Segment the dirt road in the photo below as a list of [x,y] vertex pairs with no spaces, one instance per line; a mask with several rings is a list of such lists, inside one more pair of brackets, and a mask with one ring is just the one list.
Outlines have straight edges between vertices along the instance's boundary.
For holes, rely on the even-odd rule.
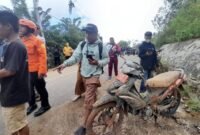
[[[56,72],[49,71],[48,76],[46,79],[47,83],[47,87],[49,94],[49,99],[52,106],[52,108],[53,108],[62,104],[69,101],[72,97],[73,96],[76,77],[77,66],[76,65],[72,67],[70,67],[64,70],[63,74],[60,74],[60,75]],[[0,135],[2,135],[4,131],[4,127],[2,117],[2,115],[0,115]],[[30,122],[33,118],[33,116],[29,116],[29,117]],[[1,112],[1,107],[0,110]],[[40,105],[39,103],[38,105]]]
[[[47,89],[49,93],[49,98],[52,109],[62,104],[70,102],[74,95],[74,91],[76,79],[77,69],[78,66],[76,64],[75,66],[69,67],[64,70],[62,74],[59,74],[50,70],[46,79],[47,85]],[[4,131],[5,132],[3,120],[1,112],[1,105],[0,107],[0,135],[3,135]],[[107,67],[105,67],[105,73],[102,77],[104,81],[105,80],[107,76],[106,77],[107,71]],[[29,121],[31,122],[35,120],[31,114],[29,117]],[[41,119],[41,117],[40,117],[36,119]],[[39,102],[38,105],[40,105]]]

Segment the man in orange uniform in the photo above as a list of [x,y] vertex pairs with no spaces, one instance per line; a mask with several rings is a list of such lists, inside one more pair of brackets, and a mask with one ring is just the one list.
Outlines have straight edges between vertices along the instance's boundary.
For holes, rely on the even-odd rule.
[[31,91],[31,99],[29,103],[29,106],[27,110],[27,114],[31,114],[37,107],[35,99],[35,95],[34,88],[35,87],[40,96],[41,100],[41,108],[37,111],[34,114],[35,117],[40,116],[51,108],[49,104],[48,95],[48,93],[46,89],[46,83],[44,79],[45,75],[46,77],[47,69],[47,61],[46,48],[43,42],[33,34],[36,28],[36,24],[31,21],[26,19],[20,19],[20,33],[21,39],[25,45],[27,49],[28,55],[28,61],[30,77]]

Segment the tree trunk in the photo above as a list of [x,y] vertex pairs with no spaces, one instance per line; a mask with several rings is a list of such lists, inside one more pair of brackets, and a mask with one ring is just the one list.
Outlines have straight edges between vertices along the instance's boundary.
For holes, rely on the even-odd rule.
[[42,37],[44,37],[45,38],[42,25],[41,18],[40,18],[38,10],[39,0],[33,0],[34,12],[35,12],[37,24],[39,25],[41,31]]

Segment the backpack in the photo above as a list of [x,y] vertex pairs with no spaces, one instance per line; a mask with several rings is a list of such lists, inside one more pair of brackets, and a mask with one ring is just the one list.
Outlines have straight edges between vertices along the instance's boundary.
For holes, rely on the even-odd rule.
[[[102,59],[103,45],[101,42],[99,44],[98,42],[99,51],[99,55],[100,61]],[[82,51],[86,43],[86,41],[82,41],[81,46],[81,51]]]
[[[103,45],[101,41],[100,43],[98,43],[99,52],[99,56],[100,60],[102,59]],[[86,41],[82,41],[81,46],[81,52],[86,44]],[[103,66],[102,68],[102,73],[104,73]]]

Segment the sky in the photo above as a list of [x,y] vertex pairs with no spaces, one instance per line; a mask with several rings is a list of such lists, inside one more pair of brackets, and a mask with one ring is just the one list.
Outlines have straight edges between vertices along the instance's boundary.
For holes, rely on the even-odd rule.
[[[71,17],[78,17],[78,16],[82,17],[82,25],[89,23],[93,23],[97,25],[99,30],[100,35],[103,36],[104,41],[108,41],[109,37],[115,37],[116,41],[123,40],[139,40],[139,41],[143,40],[143,36],[145,31],[149,31],[156,32],[156,31],[152,24],[152,21],[156,14],[158,10],[163,4],[163,0],[74,0],[75,6],[76,6]],[[53,16],[52,23],[56,23],[60,21],[58,20],[63,17],[69,17],[68,8],[68,0],[40,0],[39,5],[43,7],[43,9],[52,8],[51,15]],[[0,5],[3,5],[12,8],[10,0],[0,0]],[[32,7],[32,0],[26,0],[30,10]]]

